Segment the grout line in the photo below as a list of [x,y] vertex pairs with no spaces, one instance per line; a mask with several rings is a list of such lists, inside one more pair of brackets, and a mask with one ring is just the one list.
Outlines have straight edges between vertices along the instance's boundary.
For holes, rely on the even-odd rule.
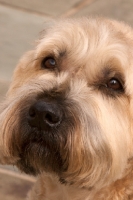
[[32,182],[35,182],[37,180],[33,177],[31,177],[27,175],[17,174],[19,173],[8,170],[0,168],[0,173],[15,177],[16,178],[18,178]]
[[75,14],[81,9],[90,4],[94,1],[96,0],[81,0],[79,3],[75,4],[75,6],[71,8],[71,9],[67,11],[63,14],[62,13],[61,17],[69,17],[74,15]]
[[25,12],[37,15],[45,17],[53,18],[53,16],[46,14],[43,13],[38,11],[27,9],[29,8],[23,8],[15,5],[9,4],[11,3],[0,2],[0,6],[1,5],[11,8],[19,10]]

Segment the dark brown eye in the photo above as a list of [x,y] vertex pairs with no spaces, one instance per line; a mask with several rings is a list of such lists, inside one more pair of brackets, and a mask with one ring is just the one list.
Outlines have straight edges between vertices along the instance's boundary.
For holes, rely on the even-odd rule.
[[44,59],[41,64],[41,67],[45,69],[54,69],[56,67],[56,63],[55,59],[51,57],[48,57]]
[[115,79],[117,78],[113,78],[111,79],[107,82],[106,87],[116,91],[122,90],[123,89],[122,85],[119,80]]

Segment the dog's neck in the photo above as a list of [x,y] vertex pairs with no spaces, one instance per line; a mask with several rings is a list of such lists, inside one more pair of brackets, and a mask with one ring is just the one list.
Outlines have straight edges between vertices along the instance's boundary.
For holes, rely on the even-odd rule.
[[[112,200],[119,199],[117,200],[133,199],[133,158],[128,161],[128,165],[124,173],[122,178],[103,188],[98,191],[94,189],[90,191],[86,189],[78,189],[71,186],[68,186],[64,184],[61,184],[56,176],[50,175],[45,173],[40,176],[36,185],[32,192],[30,194],[31,198],[33,195],[35,199],[44,200],[50,199],[51,200],[95,200],[93,199],[100,200]],[[40,190],[39,193],[35,194],[36,188]],[[40,198],[36,195],[41,194],[42,194],[42,198]],[[45,192],[45,198],[44,195],[44,190]]]

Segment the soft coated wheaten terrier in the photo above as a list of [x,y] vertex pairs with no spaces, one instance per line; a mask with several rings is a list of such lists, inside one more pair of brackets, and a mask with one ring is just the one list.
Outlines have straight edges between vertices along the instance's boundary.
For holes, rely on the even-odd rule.
[[26,53],[19,63],[15,71],[12,83],[7,94],[5,101],[1,106],[0,123],[1,130],[0,135],[0,160],[2,164],[7,163],[17,165],[19,169],[28,174],[38,175],[38,180],[33,189],[29,195],[28,199],[33,200],[126,200],[133,199],[133,30],[128,26],[118,22],[106,19],[93,18],[83,18],[81,19],[74,19],[62,20],[55,22],[45,31],[43,36],[38,41],[35,49]]

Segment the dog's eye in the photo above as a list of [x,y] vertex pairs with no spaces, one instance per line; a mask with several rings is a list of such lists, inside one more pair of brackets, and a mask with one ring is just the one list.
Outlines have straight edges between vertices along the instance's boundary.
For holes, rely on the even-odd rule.
[[107,82],[106,87],[116,91],[119,91],[123,89],[122,85],[118,79],[114,78],[111,79]]
[[56,67],[56,63],[55,59],[51,57],[48,57],[44,59],[41,64],[41,67],[45,69],[54,69]]

